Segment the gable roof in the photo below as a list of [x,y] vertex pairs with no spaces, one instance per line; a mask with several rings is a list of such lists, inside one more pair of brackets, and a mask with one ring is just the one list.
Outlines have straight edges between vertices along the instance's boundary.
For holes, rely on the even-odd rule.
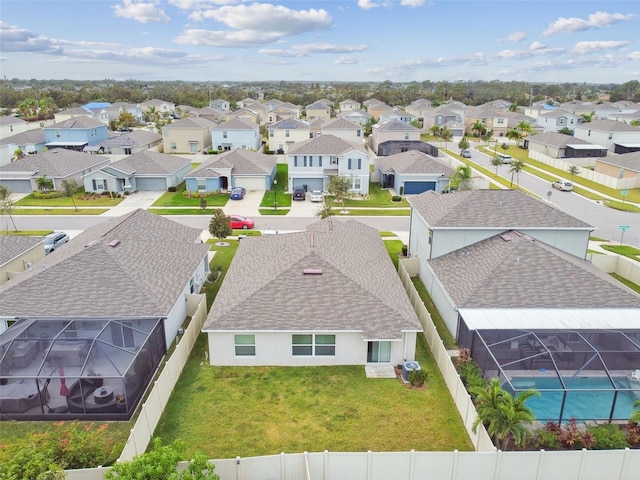
[[207,119],[200,117],[186,117],[171,123],[161,128],[166,129],[193,129],[200,130],[207,129],[215,125],[215,123]]
[[27,122],[23,119],[13,116],[0,116],[0,125],[4,125],[27,124]]
[[199,243],[200,231],[139,209],[121,217],[112,219],[87,229],[62,248],[57,250],[35,264],[31,272],[27,272],[0,286],[0,315],[12,317],[46,316],[81,316],[85,317],[126,316],[167,316],[199,265],[207,255],[208,245]]
[[434,271],[456,307],[476,308],[640,308],[640,295],[636,294],[587,261],[573,256],[516,232],[512,231],[505,234],[495,236],[429,261],[430,268]]
[[217,177],[221,174],[216,170],[222,168],[229,169],[230,167],[232,175],[266,175],[271,174],[277,161],[277,157],[273,155],[268,155],[245,149],[235,149],[219,155],[215,155],[204,162],[196,169],[187,174],[185,178]]
[[5,173],[13,172],[18,173],[23,173],[27,176],[36,175],[40,176],[45,175],[51,178],[64,178],[68,176],[109,162],[109,157],[95,155],[66,149],[56,148],[47,151],[43,151],[36,154],[29,155],[16,162],[4,165],[0,167],[0,172]]
[[381,124],[377,124],[373,125],[373,128],[382,131],[415,131],[419,132],[421,130],[408,123],[400,121],[394,118],[385,122]]
[[[265,330],[288,331],[362,331],[363,339],[400,339],[402,331],[423,331],[380,237],[376,230],[356,221],[344,221],[325,219],[310,225],[306,232],[260,237],[247,237],[241,243],[203,327],[203,331],[229,330],[234,331],[258,331]],[[305,268],[320,268],[322,274],[304,275]]]
[[600,162],[609,164],[624,168],[633,171],[640,172],[640,150],[635,152],[625,153],[626,154],[613,155],[601,158],[597,158],[595,162]]
[[326,123],[322,126],[323,130],[326,129],[352,130],[360,130],[362,127],[358,124],[344,118],[337,118]]
[[182,157],[147,150],[139,152],[107,165],[102,168],[107,168],[112,167],[126,173],[142,175],[168,175],[173,174],[190,164],[190,160]]
[[159,142],[162,138],[162,136],[156,133],[145,130],[134,130],[131,132],[123,133],[115,135],[100,143],[98,146],[126,146],[147,145],[154,142]]
[[640,127],[633,126],[620,121],[612,120],[608,120],[594,120],[590,122],[580,124],[575,127],[577,129],[579,128],[585,130],[593,130],[607,132],[633,132],[637,133],[640,138]]
[[85,129],[101,127],[107,128],[106,124],[98,121],[90,117],[81,115],[76,117],[75,117],[56,123],[52,125],[43,127],[45,129]]
[[269,126],[269,130],[276,129],[282,130],[309,129],[310,127],[309,122],[290,117],[279,121],[275,122]]
[[43,237],[12,235],[0,235],[0,266],[6,265],[8,263],[44,241]]
[[213,131],[232,130],[258,130],[259,126],[252,122],[247,121],[241,118],[236,117],[229,120],[223,123],[212,128]]
[[334,135],[327,134],[314,138],[295,143],[289,147],[288,154],[305,154],[318,155],[323,154],[336,155],[340,155],[353,150],[369,155],[363,145],[355,142],[351,142],[334,136]]
[[543,133],[537,134],[526,137],[526,140],[530,143],[532,142],[555,147],[562,148],[566,147],[568,145],[593,145],[594,148],[603,148],[586,141],[573,136],[554,132]]
[[17,145],[45,143],[45,138],[43,129],[35,129],[33,130],[28,130],[24,132],[18,133],[0,140],[0,145],[17,144]]
[[436,158],[432,156],[417,150],[413,150],[386,156],[376,157],[375,162],[380,170],[385,173],[394,171],[398,173],[431,174],[440,174],[448,177],[454,174],[455,170]]
[[594,227],[544,202],[517,190],[501,190],[479,189],[443,194],[438,194],[432,191],[425,192],[409,199],[410,204],[431,228],[491,228],[514,229],[576,229],[593,230]]

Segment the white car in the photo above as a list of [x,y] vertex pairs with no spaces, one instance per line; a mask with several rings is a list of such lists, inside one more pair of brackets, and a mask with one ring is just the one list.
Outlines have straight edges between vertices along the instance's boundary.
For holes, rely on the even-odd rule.
[[313,202],[322,202],[323,200],[323,195],[322,191],[318,190],[312,190],[310,194],[310,201]]
[[69,241],[70,237],[64,232],[57,232],[46,235],[44,238],[44,244],[45,254],[47,255],[57,249],[61,246]]
[[571,182],[567,180],[558,179],[552,183],[552,187],[557,189],[561,191],[572,191],[573,187],[572,182]]

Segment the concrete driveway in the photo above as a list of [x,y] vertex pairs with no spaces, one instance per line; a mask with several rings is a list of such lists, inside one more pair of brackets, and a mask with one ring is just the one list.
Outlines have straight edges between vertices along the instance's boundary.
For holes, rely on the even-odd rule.
[[123,201],[115,207],[111,208],[106,212],[101,215],[104,216],[120,216],[130,212],[139,208],[146,209],[149,207],[166,192],[162,191],[136,191],[125,197]]
[[305,201],[296,200],[291,202],[291,208],[288,216],[295,217],[313,217],[322,209],[324,204],[319,202],[312,202],[309,200],[310,196],[310,192],[307,192]]
[[262,201],[265,191],[261,190],[262,191],[247,191],[243,199],[241,200],[229,200],[222,210],[228,215],[233,214],[249,217],[256,217],[260,215],[259,210],[260,204]]

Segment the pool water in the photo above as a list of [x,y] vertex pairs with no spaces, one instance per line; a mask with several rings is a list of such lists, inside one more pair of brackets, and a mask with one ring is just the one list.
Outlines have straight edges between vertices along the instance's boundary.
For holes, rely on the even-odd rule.
[[[564,379],[567,389],[561,421],[565,421],[572,417],[578,420],[608,420],[611,416],[611,420],[628,420],[633,409],[635,400],[640,397],[640,385],[632,384],[624,377],[617,377],[613,379],[618,389],[624,389],[635,388],[635,391],[618,390],[617,397],[607,377],[568,377]],[[564,393],[560,381],[553,377],[514,377],[512,381],[513,387],[517,391],[533,388],[541,392],[539,396],[529,398],[526,403],[534,413],[536,420],[543,422],[550,420],[557,422],[560,418]],[[503,388],[508,391],[513,392],[508,383]],[[612,411],[615,395],[615,407]]]

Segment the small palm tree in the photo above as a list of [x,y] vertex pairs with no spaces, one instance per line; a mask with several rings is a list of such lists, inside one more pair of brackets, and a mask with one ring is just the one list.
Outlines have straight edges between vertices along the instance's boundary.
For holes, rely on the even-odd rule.
[[511,161],[510,165],[511,181],[510,187],[512,188],[513,186],[514,173],[516,176],[517,184],[519,184],[519,175],[520,171],[522,171],[525,165],[525,161],[515,159]]
[[457,168],[455,174],[451,178],[451,182],[458,185],[458,190],[467,190],[471,188],[472,168],[468,165],[464,165]]
[[507,132],[507,138],[511,140],[516,140],[517,145],[519,146],[519,140],[520,140],[522,136],[520,131],[515,128],[513,128]]
[[449,148],[448,147],[448,142],[452,140],[453,138],[453,133],[448,127],[444,127],[441,131],[440,134],[440,138],[445,141],[445,149]]
[[569,173],[571,174],[572,178],[572,180],[575,175],[579,175],[581,173],[581,169],[577,166],[575,165],[571,165],[568,169]]
[[53,188],[53,180],[50,179],[45,176],[47,175],[43,175],[43,176],[37,178],[36,180],[36,184],[38,188],[41,192],[48,192],[52,190]]
[[472,124],[471,127],[471,131],[477,135],[475,136],[481,136],[485,134],[487,130],[486,126],[480,121],[478,120]]
[[498,169],[502,164],[503,166],[503,162],[501,158],[497,156],[494,156],[491,160],[490,162],[493,167],[494,165],[495,169],[496,175],[498,175]]
[[433,125],[429,130],[430,133],[435,136],[439,136],[440,130],[440,126],[438,125]]

